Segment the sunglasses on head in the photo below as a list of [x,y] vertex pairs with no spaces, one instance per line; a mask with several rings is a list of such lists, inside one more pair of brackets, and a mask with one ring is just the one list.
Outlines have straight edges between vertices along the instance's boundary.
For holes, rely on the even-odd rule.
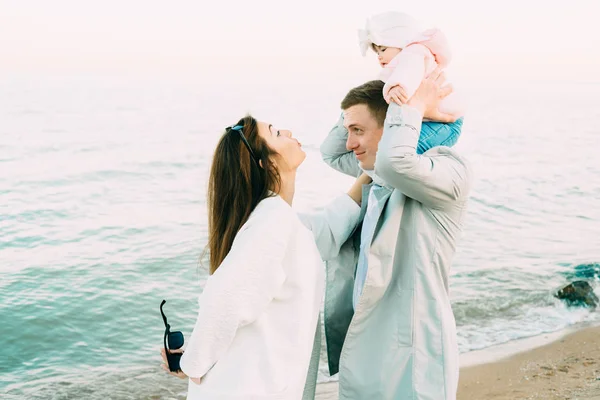
[[251,155],[252,160],[253,159],[257,166],[259,166],[258,158],[255,155],[243,132],[243,125],[236,125],[232,127],[227,127],[226,132],[235,131],[239,132],[241,138],[248,150]]
[[164,346],[170,371],[177,372],[181,370],[180,365],[181,353],[171,353],[170,350],[173,349],[178,349],[182,347],[184,343],[184,337],[183,333],[179,331],[171,332],[170,330],[170,326],[167,321],[167,319],[163,311],[163,307],[167,300],[163,300],[160,306],[161,314],[165,325],[164,342]]

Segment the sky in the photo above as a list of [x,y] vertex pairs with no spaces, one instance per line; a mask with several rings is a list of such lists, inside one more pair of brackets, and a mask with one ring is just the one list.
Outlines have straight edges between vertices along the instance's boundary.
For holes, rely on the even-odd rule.
[[308,0],[296,3],[271,0],[239,1],[174,0],[170,1],[144,0],[107,0],[94,2],[78,0],[0,0],[0,73],[5,77],[13,74],[30,75],[109,74],[131,76],[174,76],[208,82],[223,81],[238,85],[249,80],[301,83],[312,80],[326,81],[335,77],[358,78],[377,70],[374,54],[364,58],[359,53],[356,31],[364,26],[366,17],[387,10],[405,11],[422,21],[424,25],[443,29],[451,43],[454,55],[452,67],[453,74],[473,81],[485,80],[600,81],[600,25],[595,19],[600,13],[600,0],[573,0],[569,2],[529,0],[506,0],[501,2],[454,0],[409,2],[389,1],[322,1]]

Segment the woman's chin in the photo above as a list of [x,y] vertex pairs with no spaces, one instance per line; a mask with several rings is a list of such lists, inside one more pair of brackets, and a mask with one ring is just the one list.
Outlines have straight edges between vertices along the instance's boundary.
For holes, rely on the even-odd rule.
[[302,149],[301,152],[301,156],[299,157],[299,161],[296,168],[297,168],[301,165],[302,165],[306,158],[306,154]]

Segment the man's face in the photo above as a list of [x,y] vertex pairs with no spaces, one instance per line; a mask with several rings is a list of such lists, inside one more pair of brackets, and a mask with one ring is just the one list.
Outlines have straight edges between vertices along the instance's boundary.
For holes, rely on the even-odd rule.
[[375,160],[379,142],[382,136],[383,131],[383,127],[379,125],[366,104],[357,104],[343,111],[344,117],[344,125],[348,131],[348,138],[346,143],[346,147],[349,151],[353,151],[362,169],[370,170],[374,169]]

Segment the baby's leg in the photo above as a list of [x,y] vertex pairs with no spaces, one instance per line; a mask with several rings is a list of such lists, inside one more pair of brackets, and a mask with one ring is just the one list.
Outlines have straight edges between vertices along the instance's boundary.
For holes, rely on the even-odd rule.
[[424,121],[422,125],[419,139],[417,147],[417,154],[422,154],[433,147],[440,146],[446,146],[451,147],[456,143],[461,133],[464,118],[461,118],[453,123],[444,123],[429,121]]

